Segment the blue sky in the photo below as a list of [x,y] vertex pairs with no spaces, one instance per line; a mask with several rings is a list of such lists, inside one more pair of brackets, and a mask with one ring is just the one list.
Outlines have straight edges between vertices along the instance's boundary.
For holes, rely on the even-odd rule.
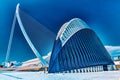
[[[113,46],[119,46],[120,44],[120,31],[119,33],[120,27],[120,1],[118,0],[51,0],[53,1],[47,0],[13,0],[15,1],[9,0],[1,0],[0,3],[0,19],[1,17],[0,24],[0,63],[4,61],[6,53],[8,42],[11,26],[12,26],[13,18],[15,11],[15,10],[17,3],[20,3],[20,7],[24,12],[28,14],[37,21],[55,34],[57,34],[58,31],[62,24],[63,24],[71,19],[76,17],[79,18],[80,18],[86,22],[97,34],[103,43],[104,45]],[[12,48],[11,51],[10,60],[24,61],[33,58],[35,58],[35,56],[28,45],[19,29],[18,24],[19,23],[16,23],[15,34],[13,40]],[[42,52],[41,54],[45,55],[48,52]]]

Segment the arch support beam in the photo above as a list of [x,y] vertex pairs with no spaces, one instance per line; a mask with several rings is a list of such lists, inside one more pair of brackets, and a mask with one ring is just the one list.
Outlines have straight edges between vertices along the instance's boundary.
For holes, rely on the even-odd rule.
[[20,30],[21,28],[22,33],[30,47],[34,53],[37,57],[38,58],[39,58],[43,65],[44,66],[48,66],[47,62],[44,60],[37,50],[32,42],[27,34],[27,32],[25,30],[21,20],[19,12],[21,10],[19,8],[20,4],[17,4],[16,11],[16,17],[19,24]]

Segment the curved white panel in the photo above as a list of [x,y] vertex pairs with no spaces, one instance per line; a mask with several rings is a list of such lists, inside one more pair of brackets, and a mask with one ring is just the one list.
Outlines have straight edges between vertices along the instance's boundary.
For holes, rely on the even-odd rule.
[[56,40],[59,38],[61,40],[62,44],[63,47],[64,45],[67,41],[67,39],[68,41],[70,37],[75,33],[80,30],[85,28],[89,28],[89,27],[85,22],[78,18],[73,18],[73,19],[68,22],[67,22],[64,24],[63,25],[60,29],[57,35]]

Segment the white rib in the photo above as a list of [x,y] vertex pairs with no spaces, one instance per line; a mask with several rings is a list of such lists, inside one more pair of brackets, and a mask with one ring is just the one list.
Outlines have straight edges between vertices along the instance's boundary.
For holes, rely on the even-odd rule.
[[48,66],[48,64],[46,62],[39,53],[31,41],[25,30],[20,17],[19,12],[19,4],[17,4],[16,11],[16,15],[18,22],[20,26],[20,28],[27,42],[34,53],[40,60],[42,62],[43,66]]
[[5,63],[8,62],[9,57],[11,48],[13,36],[14,34],[15,25],[16,21],[16,15],[14,15],[13,23],[12,26],[10,36],[9,40],[8,45],[6,56]]

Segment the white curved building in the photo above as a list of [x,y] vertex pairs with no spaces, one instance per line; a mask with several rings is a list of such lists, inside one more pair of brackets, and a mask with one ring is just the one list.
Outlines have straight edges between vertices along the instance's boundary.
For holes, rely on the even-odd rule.
[[63,25],[60,29],[58,33],[55,42],[54,40],[54,44],[50,60],[49,68],[48,72],[50,73],[61,72],[80,72],[91,72],[104,71],[102,70],[107,71],[108,69],[108,67],[106,66],[114,64],[110,56],[105,48],[96,34],[92,29],[90,29],[86,23],[80,19],[76,18],[73,19]]

